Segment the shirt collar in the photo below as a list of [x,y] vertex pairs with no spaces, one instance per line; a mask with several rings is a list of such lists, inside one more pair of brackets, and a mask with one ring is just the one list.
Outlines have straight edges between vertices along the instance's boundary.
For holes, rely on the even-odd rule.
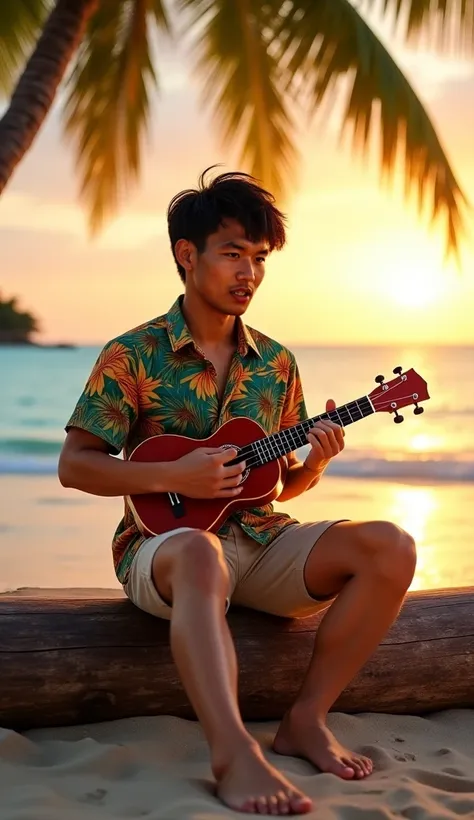
[[[194,345],[194,341],[185,320],[181,307],[183,296],[181,295],[176,300],[166,315],[166,326],[171,346],[174,352],[189,344]],[[238,341],[238,353],[242,356],[246,356],[250,348],[257,356],[261,357],[257,344],[250,330],[239,317],[237,317]]]

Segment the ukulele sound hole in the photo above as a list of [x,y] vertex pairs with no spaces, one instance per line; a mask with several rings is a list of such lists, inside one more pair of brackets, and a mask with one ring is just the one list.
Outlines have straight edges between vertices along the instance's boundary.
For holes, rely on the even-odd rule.
[[[240,454],[241,448],[236,445],[232,444],[226,444],[222,445],[222,449],[229,449],[231,448],[236,450]],[[242,475],[241,479],[240,484],[244,483],[250,473],[250,468],[246,468]],[[243,459],[237,457],[231,461],[227,463],[227,466],[232,466],[240,462]]]

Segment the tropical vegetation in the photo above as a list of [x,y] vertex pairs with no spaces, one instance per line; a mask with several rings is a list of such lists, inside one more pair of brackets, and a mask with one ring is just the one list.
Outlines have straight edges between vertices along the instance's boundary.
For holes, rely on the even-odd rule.
[[31,336],[36,333],[39,331],[37,319],[29,312],[23,311],[18,307],[17,298],[3,298],[0,293],[0,344],[33,344]]
[[239,148],[241,164],[280,196],[289,190],[298,163],[297,124],[301,112],[334,111],[342,98],[341,128],[352,137],[352,147],[366,155],[375,145],[382,177],[393,180],[397,167],[403,170],[407,198],[414,192],[420,214],[426,206],[432,219],[443,220],[447,248],[458,249],[465,198],[427,110],[401,70],[368,21],[377,10],[406,42],[441,52],[455,49],[457,55],[472,55],[474,43],[474,0],[241,0],[17,0],[0,4],[0,91],[9,96],[9,104],[0,122],[0,192],[5,188],[44,122],[61,87],[64,93],[63,114],[65,132],[74,149],[81,194],[93,233],[117,210],[129,186],[139,180],[144,137],[149,128],[152,97],[159,90],[160,46],[165,36],[193,58],[205,101],[210,104],[225,142]]

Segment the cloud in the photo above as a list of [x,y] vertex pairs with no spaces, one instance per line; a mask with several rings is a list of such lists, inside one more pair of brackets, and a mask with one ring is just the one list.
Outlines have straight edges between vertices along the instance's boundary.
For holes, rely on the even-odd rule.
[[80,237],[84,234],[84,218],[81,212],[76,206],[67,203],[44,202],[42,198],[33,194],[19,193],[12,193],[0,201],[0,223],[3,230],[13,230],[41,232],[48,234],[65,234]]
[[[53,242],[60,234],[77,239],[81,244],[89,243],[84,212],[75,204],[43,202],[39,197],[20,193],[14,193],[0,202],[0,221],[3,231],[42,233],[50,236]],[[96,250],[119,250],[140,248],[160,236],[166,235],[167,227],[165,218],[149,211],[134,210],[119,216],[107,226],[93,244]]]

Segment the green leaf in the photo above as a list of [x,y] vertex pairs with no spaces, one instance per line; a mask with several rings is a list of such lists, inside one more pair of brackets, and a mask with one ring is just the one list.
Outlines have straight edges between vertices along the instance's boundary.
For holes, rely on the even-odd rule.
[[18,75],[23,68],[41,32],[42,25],[54,5],[53,0],[4,0],[0,5],[0,94],[7,96],[11,93],[18,79]]
[[[390,15],[395,23],[396,30],[402,33],[406,40],[411,44],[427,43],[429,49],[445,53],[449,51],[459,56],[474,53],[474,0],[382,0],[383,15]],[[380,8],[380,0],[365,0],[369,7]]]
[[152,36],[156,35],[156,23],[168,31],[168,21],[163,3],[156,0],[101,0],[98,10],[91,20],[88,31],[80,50],[68,84],[70,91],[65,105],[66,133],[76,142],[81,183],[81,196],[87,205],[91,233],[96,233],[106,220],[116,209],[123,195],[139,177],[142,140],[148,126],[151,90],[159,86],[150,54]]
[[282,196],[287,182],[294,173],[297,155],[294,139],[294,126],[283,91],[283,79],[279,63],[269,45],[272,4],[249,0],[180,0],[178,8],[186,15],[186,27],[194,37],[194,51],[197,71],[203,82],[203,100],[212,107],[223,141],[237,148],[241,161],[249,171],[277,196]]
[[307,99],[313,113],[325,103],[330,108],[336,103],[341,93],[346,93],[346,104],[342,116],[342,131],[351,133],[353,147],[370,156],[375,141],[380,151],[379,161],[383,179],[393,180],[397,167],[403,166],[406,197],[415,189],[419,211],[427,204],[431,211],[431,219],[442,218],[445,222],[447,252],[457,252],[462,224],[460,208],[466,201],[433,125],[419,98],[391,56],[349,0],[293,0],[282,8],[286,9],[274,33],[280,45],[280,57],[287,69],[289,92]]

